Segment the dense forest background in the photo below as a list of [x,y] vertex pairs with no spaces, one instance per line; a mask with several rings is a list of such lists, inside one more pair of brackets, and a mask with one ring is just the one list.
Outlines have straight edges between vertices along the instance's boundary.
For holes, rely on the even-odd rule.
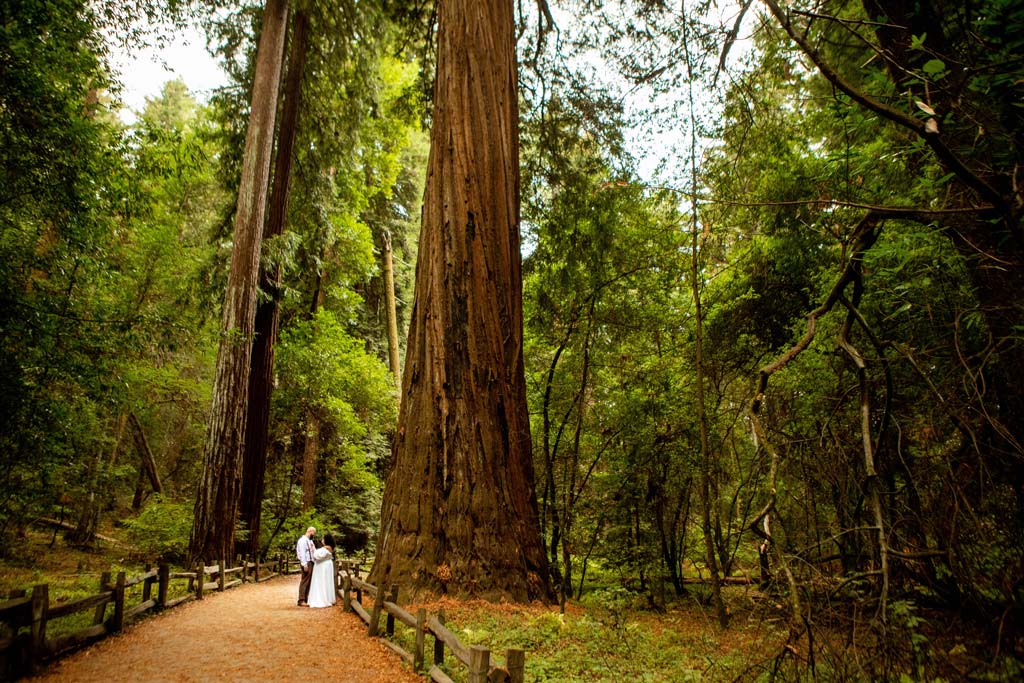
[[[1024,3],[1019,0],[712,3],[542,1],[519,6],[525,356],[542,532],[562,605],[597,584],[624,586],[654,609],[696,593],[726,626],[731,609],[720,590],[727,577],[752,576],[774,595],[795,629],[832,628],[877,640],[883,655],[862,666],[881,677],[908,670],[919,681],[937,653],[921,634],[924,611],[938,610],[982,629],[981,646],[995,676],[1019,675],[1024,601],[1024,247],[1019,220],[1024,199]],[[44,520],[66,524],[68,539],[86,545],[111,525],[124,527],[140,557],[181,560],[186,552],[202,459],[261,4],[221,2],[11,1],[0,10],[0,550],[13,554],[28,526]],[[433,17],[431,3],[307,1],[294,8],[308,14],[309,32],[285,231],[263,244],[264,267],[282,274],[269,292],[281,307],[258,548],[277,553],[310,524],[336,532],[350,553],[372,548],[397,412],[395,376],[389,366],[384,253],[392,249],[400,332],[408,325],[430,119]],[[173,80],[126,126],[108,60],[112,40],[136,51],[187,24],[202,25],[231,82],[203,103]]]

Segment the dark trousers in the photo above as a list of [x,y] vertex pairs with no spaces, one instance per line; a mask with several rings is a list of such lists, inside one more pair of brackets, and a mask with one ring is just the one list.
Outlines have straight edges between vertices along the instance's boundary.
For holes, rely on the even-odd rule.
[[307,602],[310,588],[313,564],[314,563],[310,562],[302,566],[302,573],[299,586],[299,592],[298,601],[301,603]]

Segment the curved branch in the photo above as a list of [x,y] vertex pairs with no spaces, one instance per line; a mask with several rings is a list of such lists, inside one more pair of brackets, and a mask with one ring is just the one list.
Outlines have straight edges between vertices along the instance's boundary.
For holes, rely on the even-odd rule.
[[926,209],[915,207],[886,206],[832,199],[827,200],[815,199],[778,201],[746,202],[713,198],[704,198],[704,203],[732,206],[757,208],[770,207],[803,206],[816,206],[822,208],[850,208],[868,210],[880,218],[906,220],[926,224],[939,220],[962,215],[982,215],[994,211],[995,207],[988,205],[973,207],[959,207],[943,209]]
[[847,285],[854,280],[863,254],[878,240],[877,227],[881,217],[870,211],[856,227],[854,233],[854,242],[850,258],[824,302],[807,316],[807,327],[804,336],[793,346],[780,356],[759,371],[758,384],[750,410],[755,415],[759,412],[770,376],[784,367],[806,349],[815,337],[817,320],[831,310],[838,301]]
[[885,346],[870,327],[858,308],[843,296],[840,301],[857,322],[878,354],[882,364],[886,384],[885,399],[882,417],[874,447],[876,455],[882,447],[882,438],[887,431],[891,422],[891,412],[892,400],[895,390],[891,363],[885,354]]
[[1012,209],[1006,198],[973,171],[969,169],[956,153],[948,147],[939,135],[937,127],[915,118],[904,112],[874,98],[855,87],[830,66],[805,37],[795,29],[789,17],[776,0],[763,0],[783,29],[830,83],[860,105],[886,119],[913,132],[925,142],[942,162],[965,184],[976,192],[983,200],[992,204],[1007,220],[1012,217]]
[[[769,484],[769,498],[765,505],[747,528],[770,542],[767,531],[763,534],[756,528],[775,511],[777,497],[777,481],[780,457],[778,452],[770,441],[759,417],[759,413],[770,376],[783,368],[809,346],[815,337],[817,320],[830,311],[840,299],[847,285],[857,277],[864,254],[874,244],[878,237],[877,229],[882,217],[870,211],[861,220],[855,228],[850,257],[824,302],[807,316],[807,329],[802,339],[784,353],[759,371],[758,386],[748,411],[757,447],[763,447],[770,457]],[[794,577],[781,553],[783,571],[791,588],[794,615],[800,613]]]
[[879,601],[879,614],[882,622],[886,621],[886,607],[889,588],[889,549],[885,530],[884,517],[879,489],[879,480],[876,468],[873,441],[871,435],[871,410],[870,391],[867,378],[867,364],[862,353],[849,341],[849,334],[853,324],[860,316],[858,308],[863,291],[862,271],[858,264],[855,274],[852,300],[847,300],[844,296],[839,297],[848,310],[847,316],[837,336],[837,343],[852,360],[857,369],[857,378],[860,391],[860,409],[862,440],[862,450],[866,476],[865,486],[873,517],[880,562],[880,572],[882,583]]

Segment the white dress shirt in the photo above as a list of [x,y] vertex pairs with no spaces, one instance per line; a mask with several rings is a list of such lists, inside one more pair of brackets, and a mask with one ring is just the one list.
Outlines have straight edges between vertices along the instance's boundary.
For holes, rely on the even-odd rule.
[[314,546],[312,540],[307,535],[303,535],[297,540],[296,550],[296,554],[300,564],[304,566],[313,561]]

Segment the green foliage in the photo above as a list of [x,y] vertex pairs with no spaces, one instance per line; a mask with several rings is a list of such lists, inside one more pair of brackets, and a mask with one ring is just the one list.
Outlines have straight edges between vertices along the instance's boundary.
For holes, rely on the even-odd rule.
[[97,421],[118,389],[111,380],[112,356],[118,352],[107,331],[122,321],[108,296],[106,259],[117,248],[112,217],[123,197],[123,184],[119,178],[117,132],[97,95],[106,84],[98,48],[99,37],[84,3],[65,1],[48,6],[27,2],[5,3],[0,24],[0,63],[5,64],[0,80],[0,146],[4,151],[0,175],[0,392],[0,538],[4,539],[34,516],[55,512],[59,492],[72,493],[62,483],[80,481],[87,459],[105,444]]
[[282,333],[277,367],[281,376],[287,378],[287,386],[282,386],[276,396],[282,410],[292,411],[313,410],[324,420],[332,423],[339,440],[359,442],[372,432],[389,427],[396,415],[393,380],[380,360],[366,353],[362,341],[351,336],[333,313],[322,309],[312,320],[297,324]]
[[191,504],[168,501],[158,496],[149,502],[135,518],[124,521],[134,556],[151,561],[179,563],[183,561],[187,552],[192,523],[193,510]]
[[[297,541],[306,531],[309,526],[316,528],[316,536],[318,540],[326,533],[333,533],[332,528],[316,509],[311,509],[305,512],[280,520],[280,524],[273,541],[262,546],[268,548],[268,552],[271,556],[281,553],[290,556],[295,555]],[[270,531],[264,530],[265,535]]]
[[[626,605],[631,598],[604,592],[591,606],[574,606],[567,614],[560,614],[538,607],[495,608],[491,605],[454,606],[445,610],[447,622],[463,643],[488,647],[496,658],[503,657],[507,647],[526,650],[525,680],[555,683],[612,682],[624,679],[661,683],[684,681],[730,681],[742,678],[751,661],[758,661],[769,653],[785,635],[770,624],[752,622],[729,632],[716,633],[705,629],[706,615],[695,609],[655,617],[632,610]],[[465,680],[465,667],[452,665],[445,668],[455,681]],[[412,632],[399,627],[399,639]],[[617,615],[615,619],[608,618],[612,610]]]
[[386,432],[391,429],[398,414],[393,379],[380,358],[368,353],[363,342],[350,334],[333,313],[321,309],[312,320],[296,324],[284,331],[278,348],[277,369],[282,381],[274,395],[274,416],[277,423],[292,429],[295,424],[300,430],[314,416],[319,430],[319,457],[327,474],[318,492],[318,505],[329,528],[346,536],[368,539],[374,534],[381,490],[379,461],[387,451]]
[[[135,486],[132,468],[116,463],[118,451],[129,451],[115,425],[124,412],[144,413],[156,390],[155,411],[176,422],[170,403],[196,393],[196,360],[204,357],[203,312],[193,307],[202,289],[195,274],[207,253],[206,232],[220,198],[210,173],[217,152],[203,139],[210,128],[181,84],[170,85],[162,98],[151,102],[135,130],[123,131],[110,110],[99,27],[122,20],[121,8],[101,3],[102,16],[92,13],[84,3],[60,2],[44,14],[36,2],[5,5],[0,59],[6,64],[0,107],[0,136],[6,153],[0,175],[4,195],[0,202],[3,354],[3,426],[0,536],[6,536],[33,517],[64,514],[84,520],[89,506],[117,507],[119,491]],[[165,442],[152,440],[159,453]]]

